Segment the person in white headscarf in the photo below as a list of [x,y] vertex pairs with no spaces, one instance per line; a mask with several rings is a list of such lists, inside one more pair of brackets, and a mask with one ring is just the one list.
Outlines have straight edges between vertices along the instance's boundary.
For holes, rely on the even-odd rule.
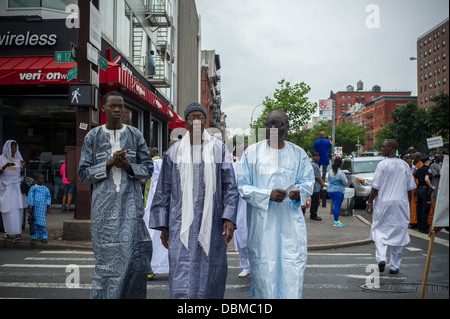
[[23,218],[23,209],[27,207],[27,203],[26,196],[22,194],[20,187],[25,170],[25,163],[19,151],[19,147],[16,141],[12,140],[9,140],[4,144],[2,153],[0,156],[0,210],[2,217],[5,230],[5,238],[12,238],[14,234],[13,242],[18,242],[21,238]]

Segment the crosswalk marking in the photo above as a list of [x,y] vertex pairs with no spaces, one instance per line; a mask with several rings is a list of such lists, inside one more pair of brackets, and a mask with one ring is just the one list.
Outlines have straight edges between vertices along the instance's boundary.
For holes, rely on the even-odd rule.
[[92,255],[94,254],[93,251],[70,251],[60,250],[62,251],[56,250],[42,250],[44,251],[40,251],[39,254],[69,254],[74,255],[78,254],[85,255]]
[[[0,267],[5,268],[61,268],[66,269],[69,265],[48,264],[4,264],[0,266]],[[96,266],[94,265],[77,265],[80,269],[83,268],[93,268]]]
[[67,257],[26,257],[25,260],[28,261],[95,261],[95,258],[85,258]]

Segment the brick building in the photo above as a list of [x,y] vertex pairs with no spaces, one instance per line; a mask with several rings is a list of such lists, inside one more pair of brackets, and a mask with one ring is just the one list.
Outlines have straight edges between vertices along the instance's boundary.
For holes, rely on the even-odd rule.
[[448,42],[449,38],[448,34],[449,30],[449,18],[447,18],[417,39],[417,57],[411,57],[411,60],[417,60],[417,80],[418,106],[426,109],[435,104],[429,100],[438,92],[449,92],[449,85],[448,81],[449,77],[449,56],[448,58],[449,51]]
[[220,62],[220,56],[213,50],[203,50],[202,54],[201,83],[201,103],[206,109],[208,114],[207,117],[207,121],[205,127],[208,128],[214,127],[220,130],[221,116],[222,118],[221,105],[222,100],[220,88],[221,80],[219,71],[221,67]]
[[416,100],[416,97],[410,96],[398,96],[383,95],[366,104],[365,107],[354,113],[350,118],[353,123],[364,126],[368,131],[366,135],[363,150],[368,151],[374,149],[375,137],[377,131],[384,128],[387,123],[393,122],[390,113],[400,106],[406,104],[410,101]]
[[[346,91],[340,91],[334,94],[332,98],[336,101],[336,124],[349,121],[353,114],[366,105],[371,102],[383,96],[411,96],[411,91],[381,91],[381,87],[377,85],[373,86],[372,91],[363,91],[363,82],[359,81],[357,84],[357,91],[355,91],[353,86],[348,85]],[[352,122],[356,123],[355,122],[352,118]]]
[[411,91],[381,91],[381,87],[377,85],[373,86],[371,91],[364,91],[364,86],[362,81],[358,81],[356,92],[352,85],[348,85],[345,91],[340,91],[331,96],[335,100],[336,110],[336,125],[345,122],[349,122],[363,126],[368,130],[366,137],[361,137],[361,142],[365,140],[363,149],[365,151],[372,150],[375,140],[375,135],[378,130],[384,128],[386,123],[392,122],[390,114],[394,109],[401,105],[407,104],[410,100],[416,100],[416,97],[411,96]]

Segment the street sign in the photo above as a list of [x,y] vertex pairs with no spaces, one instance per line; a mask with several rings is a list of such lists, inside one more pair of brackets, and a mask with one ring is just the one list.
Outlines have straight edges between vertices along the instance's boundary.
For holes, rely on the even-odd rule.
[[55,54],[55,63],[64,63],[75,62],[72,58],[72,56],[71,51],[56,51]]
[[68,82],[76,78],[77,76],[77,67],[76,67],[72,69],[67,72],[67,80]]
[[443,147],[443,141],[441,136],[436,137],[428,138],[427,139],[428,149],[436,148],[441,147]]
[[107,69],[108,61],[104,58],[101,56],[99,56],[99,60],[98,62],[99,68],[105,71],[107,71]]
[[319,110],[322,111],[332,111],[332,99],[327,99],[329,100],[320,100],[319,103]]
[[99,52],[94,46],[89,43],[87,43],[87,59],[95,65],[98,65],[99,56]]
[[101,50],[101,39],[102,41],[101,32],[101,21],[102,21],[100,12],[99,11],[91,1],[90,6],[90,27],[89,25],[90,30],[89,35],[90,35],[89,40],[89,42],[93,45],[99,50]]
[[92,85],[90,84],[71,84],[69,87],[69,105],[71,106],[90,107],[92,104],[92,96],[93,98],[92,89]]

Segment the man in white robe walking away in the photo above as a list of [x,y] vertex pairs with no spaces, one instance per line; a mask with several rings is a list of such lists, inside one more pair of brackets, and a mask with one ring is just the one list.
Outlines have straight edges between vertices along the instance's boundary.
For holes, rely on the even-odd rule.
[[369,215],[373,213],[370,237],[375,243],[376,247],[376,260],[378,264],[379,271],[383,272],[385,268],[387,260],[386,255],[388,246],[390,246],[390,263],[389,267],[391,275],[399,272],[401,261],[403,247],[410,242],[410,238],[408,232],[408,227],[410,219],[410,209],[409,207],[412,195],[412,191],[416,186],[408,164],[403,160],[396,158],[396,152],[398,145],[394,139],[386,139],[382,145],[382,155],[388,158],[380,162],[377,166],[372,184],[372,189],[368,200],[366,204],[366,210]]
[[302,297],[304,272],[307,258],[307,238],[306,227],[301,207],[312,193],[315,180],[312,165],[305,151],[301,148],[289,142],[285,142],[284,138],[289,128],[288,117],[282,110],[276,110],[269,113],[266,120],[266,135],[268,139],[249,146],[243,154],[238,171],[238,186],[239,192],[243,199],[247,201],[248,247],[248,253],[251,270],[251,296],[260,299],[297,299]]

